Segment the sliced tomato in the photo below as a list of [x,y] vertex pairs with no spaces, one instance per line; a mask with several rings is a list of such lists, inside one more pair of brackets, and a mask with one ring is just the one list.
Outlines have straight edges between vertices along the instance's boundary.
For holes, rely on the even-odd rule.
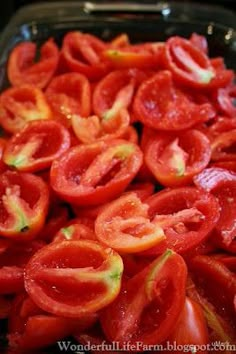
[[24,42],[16,45],[10,54],[7,67],[8,77],[11,84],[15,86],[19,86],[23,84],[28,84],[36,86],[40,88],[44,88],[49,82],[53,76],[57,68],[59,59],[59,52],[58,48],[53,39],[49,39],[44,43],[40,49],[40,57],[38,61],[35,61],[36,51],[37,51],[36,44],[32,42]]
[[44,94],[40,89],[34,86],[26,85],[16,87],[12,87],[5,90],[0,96],[0,123],[5,130],[11,133],[16,133],[24,127],[26,123],[30,121],[43,119],[47,119],[51,118],[51,111]]
[[8,142],[4,150],[3,159],[5,164],[20,171],[31,172],[35,172],[51,166],[52,161],[64,153],[70,146],[70,132],[61,124],[52,120],[42,120],[40,121],[34,121],[27,123],[22,130],[14,135]]
[[91,91],[90,84],[88,80],[85,75],[78,73],[65,73],[65,74],[54,77],[47,88],[45,93],[48,102],[51,108],[53,114],[53,118],[58,120],[67,126],[71,126],[71,120],[74,115],[85,117],[89,116],[91,112]]
[[[181,253],[185,252],[199,245],[203,240],[207,238],[219,220],[220,207],[216,198],[210,194],[193,187],[180,187],[182,188],[170,189],[166,189],[151,196],[146,202],[149,206],[149,215],[152,220],[165,230],[167,247]],[[154,252],[155,248],[149,252]],[[157,246],[156,252],[159,253]]]
[[96,80],[102,77],[108,70],[108,65],[106,61],[102,57],[102,52],[106,49],[106,45],[103,41],[92,35],[87,33],[83,33],[78,31],[69,32],[64,36],[61,54],[62,59],[66,66],[70,71],[82,73],[87,77],[92,80]]
[[0,232],[2,236],[20,240],[27,240],[35,237],[44,225],[47,213],[49,200],[49,193],[47,185],[40,177],[27,173],[7,171],[0,176],[0,211],[1,216],[0,221]]
[[158,134],[153,138],[151,138],[145,149],[144,155],[146,164],[157,180],[157,181],[166,186],[173,187],[184,185],[190,183],[194,175],[202,171],[208,164],[211,157],[211,147],[208,138],[201,132],[193,129],[177,135],[165,134]]
[[99,82],[96,86],[93,95],[93,109],[96,115],[100,117],[109,118],[109,116],[114,116],[114,113],[123,108],[128,108],[130,105],[136,88],[143,80],[147,78],[147,74],[140,70],[131,69],[129,70],[118,70],[112,71],[103,78]]
[[[191,277],[189,277],[187,281],[187,293],[189,297],[198,303],[201,307],[204,313],[205,318],[207,322],[208,328],[209,330],[210,342],[217,342],[215,341],[225,342],[231,344],[235,344],[236,338],[235,333],[236,333],[234,325],[230,324],[229,320],[222,317],[219,313],[217,308],[206,298],[201,294],[202,290],[196,286]],[[230,354],[234,352],[226,349],[224,353]],[[219,293],[219,291],[216,292]]]
[[73,319],[54,316],[48,314],[43,311],[26,295],[23,293],[17,296],[13,304],[12,309],[10,312],[9,321],[9,331],[8,338],[10,347],[21,352],[26,350],[42,348],[53,344],[57,341],[73,334],[74,330],[82,331],[87,329],[94,324],[97,318],[96,314],[89,315],[80,319]]
[[174,85],[173,78],[171,72],[166,70],[167,71],[161,71],[144,81],[139,87],[133,103],[133,109],[137,119],[146,126],[151,128],[170,131],[176,131],[190,128],[198,123],[207,121],[215,116],[215,113],[213,108],[210,103],[196,104]]
[[236,144],[236,129],[219,134],[212,142],[211,145],[212,154],[211,152],[211,159],[214,161],[231,161],[236,160],[236,148],[235,150]]
[[104,140],[110,140],[120,138],[125,134],[130,122],[130,117],[129,113],[127,109],[123,108],[117,112],[106,118],[100,118],[94,115],[84,118],[77,116],[72,116],[72,127],[75,134],[79,141],[80,142],[86,144],[90,144],[97,141]]
[[[234,324],[235,317],[234,298],[236,294],[236,276],[221,263],[210,255],[198,255],[189,261],[189,268],[193,275],[193,280],[195,280],[196,285],[202,289],[205,296],[218,310],[220,314],[230,319]],[[222,293],[217,290],[221,288],[225,290]]]
[[138,146],[123,140],[113,140],[106,143],[100,142],[88,145],[77,146],[70,149],[60,158],[54,161],[51,168],[51,185],[55,192],[61,196],[65,200],[77,205],[94,205],[106,202],[118,196],[128,185],[137,173],[142,163],[142,153]]
[[209,59],[205,53],[190,41],[181,37],[175,36],[171,36],[166,42],[164,53],[165,64],[168,69],[171,70],[176,81],[183,83],[191,87],[198,88],[202,88],[207,87],[212,80],[215,76],[214,70]]
[[205,191],[209,191],[216,196],[219,202],[220,208],[220,216],[215,228],[215,234],[214,239],[217,244],[222,247],[226,249],[235,243],[235,233],[236,227],[235,223],[236,213],[236,173],[232,172],[220,168],[214,167],[203,170],[199,175],[194,177],[194,181],[197,186],[201,188]]
[[45,224],[41,232],[40,233],[39,238],[48,242],[52,241],[53,238],[60,229],[65,225],[69,218],[69,211],[66,205],[64,205],[60,203],[50,203],[48,214],[46,219]]
[[[70,241],[54,242],[44,247],[34,255],[26,266],[25,277],[25,286],[28,293],[35,303],[43,310],[58,316],[77,318],[97,311],[111,303],[117,296],[120,290],[121,278],[123,270],[123,263],[121,257],[111,249],[103,246],[93,241],[78,240],[76,241]],[[73,286],[73,292],[70,291]]]
[[123,69],[130,68],[149,69],[153,69],[159,66],[161,61],[163,49],[165,45],[163,42],[151,42],[147,43],[134,45],[126,45],[125,47],[121,48],[108,47],[103,53],[104,58],[107,59],[113,68]]
[[[185,304],[179,319],[175,328],[168,339],[169,342],[184,347],[197,345],[202,346],[209,344],[209,337],[206,319],[205,319],[203,310],[199,304],[194,300],[186,296]],[[200,350],[205,354],[209,352],[206,350]],[[186,350],[178,351],[179,352],[192,352]]]
[[149,345],[163,342],[174,328],[183,308],[185,299],[186,266],[181,256],[169,250],[154,261],[142,271],[124,283],[121,292],[116,300],[102,311],[101,318],[101,322],[103,330],[107,339],[111,341],[118,341],[121,345],[128,342],[137,345],[137,342],[141,342],[141,345]]
[[77,240],[81,239],[88,240],[92,240],[96,241],[97,239],[95,234],[92,228],[88,226],[83,223],[78,219],[71,220],[58,231],[53,239],[53,241],[59,242],[67,240],[69,241],[72,240]]
[[148,206],[142,203],[135,193],[130,192],[106,205],[98,216],[95,223],[95,232],[97,237],[100,242],[120,252],[125,253],[134,253],[148,249],[154,246],[165,238],[162,228],[150,222],[148,215]]
[[190,42],[200,50],[203,52],[207,55],[208,53],[208,43],[206,37],[202,35],[200,35],[194,32],[190,37]]

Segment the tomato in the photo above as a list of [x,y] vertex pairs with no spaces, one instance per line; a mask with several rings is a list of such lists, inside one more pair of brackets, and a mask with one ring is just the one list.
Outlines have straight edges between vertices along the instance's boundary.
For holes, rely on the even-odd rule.
[[236,257],[233,255],[232,255],[225,253],[221,252],[221,253],[214,254],[211,256],[212,258],[217,260],[218,261],[230,270],[231,272],[236,273]]
[[209,163],[211,156],[211,149],[209,140],[204,134],[197,130],[192,129],[178,135],[164,134],[158,134],[147,143],[144,154],[146,164],[157,180],[163,185],[173,187],[184,185],[191,182],[193,176],[202,171]]
[[105,140],[110,140],[120,138],[125,134],[130,122],[130,115],[126,109],[120,109],[115,116],[109,116],[106,118],[100,118],[94,115],[89,117],[84,118],[76,116],[72,116],[72,127],[75,134],[78,139],[81,143],[88,144],[92,143],[96,141]]
[[57,341],[71,334],[76,330],[80,330],[82,331],[90,327],[96,320],[96,315],[89,315],[86,317],[79,319],[73,319],[54,316],[48,314],[44,312],[33,303],[31,299],[24,294],[20,294],[16,299],[10,314],[9,321],[9,335],[8,333],[9,346],[15,349],[23,350],[36,349],[44,347],[53,344]]
[[[230,323],[228,319],[227,320],[218,313],[218,309],[214,307],[208,299],[207,299],[201,294],[202,290],[196,287],[196,285],[190,276],[187,281],[187,294],[190,298],[198,303],[201,307],[204,313],[205,318],[207,322],[208,328],[209,330],[210,342],[214,342],[218,341],[223,342],[234,344],[236,340],[235,332],[235,328]],[[234,353],[225,349],[225,353],[229,354]]]
[[51,185],[55,192],[61,196],[65,200],[78,205],[94,205],[106,202],[119,195],[128,185],[138,171],[142,163],[142,153],[137,145],[121,140],[113,140],[107,143],[103,142],[93,143],[95,144],[77,146],[70,149],[60,158],[56,159],[53,163],[51,169]]
[[[195,280],[196,285],[200,287],[203,291],[203,293],[210,301],[219,311],[223,315],[232,320],[232,324],[234,324],[235,318],[234,298],[236,294],[236,276],[221,263],[210,255],[199,255],[189,260],[189,268],[193,275],[193,280]],[[221,292],[219,292],[218,289],[225,289]]]
[[52,120],[43,120],[41,121],[34,121],[27,123],[22,130],[14,135],[8,142],[4,150],[3,161],[9,166],[15,168],[20,171],[33,172],[41,170],[51,166],[52,161],[64,153],[70,146],[70,135],[64,126],[57,122]]
[[210,167],[218,167],[222,169],[225,169],[232,172],[236,173],[236,161],[234,160],[232,161],[223,161],[215,162],[211,163]]
[[[146,200],[146,202],[149,206],[149,215],[152,221],[156,223],[163,228],[166,238],[167,247],[181,253],[185,252],[193,248],[202,242],[210,233],[215,226],[219,218],[219,210],[220,208],[216,198],[210,194],[193,187],[180,187],[182,188],[170,189],[166,189],[155,194]],[[159,253],[157,248],[157,254]]]
[[190,37],[190,42],[200,50],[206,54],[207,56],[208,52],[208,43],[206,37],[202,35],[196,34],[198,33],[193,33]]
[[138,197],[141,201],[145,201],[145,199],[149,197],[154,193],[155,185],[150,182],[143,183],[141,182],[139,183],[134,183],[129,185],[126,191],[128,192],[129,191],[135,192]]
[[229,86],[225,88],[219,88],[215,94],[213,98],[217,101],[216,102],[217,107],[221,113],[227,116],[234,118],[236,115],[236,108],[233,102],[236,96],[235,85],[233,86]]
[[115,113],[122,108],[128,108],[130,105],[134,94],[134,90],[147,76],[144,71],[138,70],[133,69],[131,70],[118,70],[112,71],[103,78],[99,82],[96,86],[93,95],[93,109],[96,115],[102,117],[109,118],[109,116],[114,116],[114,112]]
[[6,294],[17,293],[24,289],[24,267],[34,253],[44,245],[44,243],[39,241],[31,241],[33,242],[17,243],[12,243],[0,256],[0,294]]
[[233,71],[216,68],[204,52],[190,41],[181,37],[173,36],[166,41],[164,52],[164,57],[165,67],[173,73],[173,76],[176,81],[190,87],[201,89],[208,88],[212,89],[215,88],[225,86],[233,79]]
[[51,108],[53,114],[53,118],[58,120],[67,126],[71,126],[71,119],[74,115],[78,115],[84,117],[90,116],[91,108],[91,91],[90,84],[87,78],[83,74],[77,73],[65,73],[65,74],[54,77],[48,86],[45,92],[47,100]]
[[96,80],[103,76],[108,70],[108,66],[106,62],[102,57],[102,53],[106,48],[106,44],[101,40],[94,36],[90,34],[84,33],[78,31],[76,32],[69,32],[64,36],[62,48],[61,53],[62,59],[66,66],[70,71],[77,72],[84,74],[88,78],[92,80]]
[[5,90],[0,96],[0,123],[5,130],[11,133],[16,133],[24,127],[27,122],[34,120],[47,119],[51,118],[51,111],[46,101],[46,99],[42,91],[34,86],[26,85],[16,87],[12,87]]
[[161,71],[154,75],[149,79],[145,80],[139,87],[135,96],[133,106],[134,113],[137,119],[145,125],[151,128],[170,131],[176,131],[186,129],[192,127],[197,123],[207,121],[215,116],[214,108],[209,103],[197,104],[188,98],[185,94],[175,87],[171,72],[167,71]]
[[148,209],[147,205],[143,204],[136,194],[131,192],[124,195],[104,207],[98,216],[95,223],[95,232],[97,237],[100,242],[120,252],[125,253],[134,253],[148,249],[154,246],[164,239],[164,234],[161,228],[150,222],[148,215]]
[[69,216],[69,212],[67,207],[64,205],[57,203],[53,204],[52,202],[49,209],[49,210],[44,227],[40,233],[40,238],[42,239],[50,242],[58,231],[65,225],[68,220]]
[[24,288],[24,269],[20,267],[16,266],[3,266],[0,270],[0,294],[10,294],[19,292],[23,290]]
[[53,239],[53,241],[62,242],[60,241],[70,240],[68,241],[75,240],[83,239],[88,240],[92,240],[96,241],[97,239],[95,234],[93,230],[88,226],[84,224],[78,219],[79,220],[76,219],[72,220],[63,227],[58,231]]
[[101,322],[103,330],[107,339],[113,341],[119,341],[121,345],[128,342],[134,344],[140,341],[142,345],[149,345],[163,342],[174,328],[182,310],[184,304],[185,298],[186,266],[181,256],[169,250],[155,260],[142,271],[124,283],[122,290],[117,299],[103,310],[101,316]]
[[[188,346],[189,345],[198,345],[203,346],[209,343],[208,330],[206,320],[204,316],[204,313],[201,307],[197,302],[190,298],[186,296],[185,304],[179,319],[175,328],[171,335],[168,339],[171,343],[176,343],[176,345]],[[203,351],[201,350],[205,354],[209,352],[207,350]],[[180,352],[187,352],[184,350]]]
[[[77,318],[82,317],[87,314],[95,312],[112,302],[118,295],[120,288],[121,278],[123,270],[123,263],[121,257],[111,249],[103,246],[93,241],[75,240],[77,241],[65,241],[52,243],[44,247],[35,254],[27,264],[25,274],[25,286],[28,293],[35,303],[43,310],[58,316]],[[70,291],[73,286],[73,293]]]
[[106,49],[103,53],[104,58],[108,60],[112,67],[120,69],[132,68],[147,69],[153,69],[159,66],[161,60],[162,54],[163,49],[165,44],[163,42],[149,43],[133,45],[127,45],[122,48],[110,48]]
[[206,191],[209,191],[216,196],[219,202],[220,208],[220,215],[219,219],[215,228],[215,235],[214,239],[217,244],[226,249],[234,243],[235,239],[235,232],[236,224],[235,226],[236,210],[235,206],[236,200],[236,173],[232,172],[220,168],[214,167],[216,168],[209,168],[204,170],[198,175],[194,177],[194,181],[196,185]]
[[236,129],[219,134],[212,142],[211,145],[212,152],[211,155],[211,159],[214,161],[225,161],[225,160],[229,161],[236,160],[236,153],[235,149],[236,143]]
[[97,350],[91,350],[90,352],[93,354],[100,354],[101,352],[104,354],[110,354],[108,353],[119,354],[120,352],[121,351],[108,350],[104,348],[112,348],[113,344],[105,340],[104,336],[103,335],[99,333],[95,333],[95,334],[88,332],[90,333],[84,333],[76,335],[74,337],[79,343],[85,346],[87,345],[90,347],[95,346],[99,349]]
[[35,57],[37,48],[35,43],[31,42],[24,42],[19,44],[14,48],[10,54],[8,62],[7,71],[9,80],[12,85],[16,86],[20,86],[23,84],[28,84],[36,86],[40,88],[44,88],[49,82],[55,73],[58,64],[59,58],[59,51],[57,46],[54,42],[53,39],[49,39],[44,43],[40,49],[40,57],[39,61],[34,62]]
[[0,232],[2,236],[20,240],[27,240],[35,237],[44,225],[45,219],[47,214],[49,199],[49,194],[47,186],[40,177],[27,173],[6,171],[6,172],[0,175],[0,216],[1,214],[0,223]]
[[215,76],[215,73],[209,59],[205,53],[190,41],[186,39],[177,36],[173,36],[166,41],[165,49],[164,52],[165,64],[168,69],[172,71],[173,75],[176,80],[192,87],[202,88],[207,87],[212,80]]

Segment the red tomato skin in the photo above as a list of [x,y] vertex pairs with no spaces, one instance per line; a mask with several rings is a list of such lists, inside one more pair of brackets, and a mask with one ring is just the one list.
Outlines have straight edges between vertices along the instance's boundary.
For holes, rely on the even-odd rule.
[[40,50],[40,61],[33,63],[36,53],[36,44],[31,42],[24,42],[19,44],[14,48],[10,54],[7,68],[8,76],[10,83],[14,86],[19,86],[23,84],[29,84],[34,85],[40,88],[46,87],[48,83],[51,79],[56,71],[59,59],[59,50],[53,39],[48,39],[42,46]]
[[[102,311],[101,318],[101,325],[107,339],[111,341],[119,341],[121,345],[127,342],[134,344],[138,341],[146,345],[156,344],[163,342],[174,328],[182,310],[184,305],[185,297],[186,266],[181,256],[173,253],[161,268],[160,274],[157,277],[157,284],[153,278],[153,281],[159,293],[156,298],[160,298],[161,288],[157,287],[159,281],[171,282],[172,296],[167,309],[163,310],[162,317],[156,319],[153,312],[152,322],[145,322],[145,309],[151,311],[152,300],[148,299],[144,291],[143,286],[150,271],[160,258],[157,259],[148,266],[145,269],[123,283],[123,287],[118,297],[115,301]],[[142,316],[143,326],[139,321]],[[155,312],[159,312],[158,311],[154,305]],[[174,300],[173,293],[176,295]],[[153,293],[153,302],[155,296]],[[128,322],[132,317],[132,321]],[[136,322],[135,318],[139,319]]]
[[[171,36],[166,42],[164,53],[164,57],[165,65],[167,69],[171,70],[176,81],[190,87],[197,88],[202,88],[207,87],[210,83],[215,74],[213,68],[209,59],[205,53],[196,46],[190,41],[180,37],[176,36]],[[182,66],[177,64],[181,53],[181,62]],[[205,77],[206,74],[209,77]]]
[[11,87],[3,91],[0,96],[0,123],[5,130],[10,133],[16,133],[25,126],[28,121],[44,119],[51,119],[51,110],[47,102],[43,91],[35,86],[31,85],[22,85],[15,87]]
[[[178,345],[201,345],[203,346],[209,344],[209,339],[208,330],[206,322],[203,311],[201,307],[197,302],[190,298],[186,296],[185,304],[177,324],[176,327],[168,339],[170,342],[174,342]],[[206,354],[209,352],[206,350],[202,352]]]
[[146,80],[139,86],[133,102],[133,110],[137,119],[146,126],[157,130],[172,131],[178,131],[190,128],[197,124],[197,123],[207,121],[215,116],[215,111],[210,103],[197,104],[190,100],[184,92],[176,88],[173,81],[173,77],[170,71],[165,70],[157,73],[150,78]]
[[[78,239],[80,240],[53,242],[39,250],[31,259],[28,263],[25,270],[25,289],[36,305],[44,311],[60,317],[80,319],[92,314],[93,315],[114,300],[119,293],[122,274],[123,272],[123,263],[121,257],[113,250],[102,245],[95,241]],[[71,286],[73,286],[73,296],[71,293]],[[62,260],[66,258],[66,263]]]
[[94,90],[93,95],[92,101],[93,109],[96,115],[101,116],[110,109],[115,101],[117,95],[120,90],[132,82],[136,88],[143,80],[147,78],[147,74],[141,70],[137,70],[133,69],[134,70],[118,70],[112,71],[99,81]]
[[[1,206],[1,211],[2,219],[0,219],[0,231],[2,236],[16,240],[26,241],[35,238],[39,231],[43,228],[48,210],[49,200],[49,190],[47,184],[38,176],[28,173],[11,171],[7,171],[0,175],[0,196],[2,201]],[[6,212],[5,208],[9,208],[10,212],[7,218],[5,218]]]
[[208,53],[208,45],[206,37],[202,35],[196,34],[198,33],[193,33],[190,38],[191,43],[196,46],[196,47],[207,55]]
[[[191,183],[193,177],[207,166],[211,157],[211,149],[209,140],[204,134],[197,130],[191,129],[193,130],[188,130],[181,134],[175,136],[170,134],[166,135],[162,134],[150,139],[145,149],[144,156],[146,164],[152,173],[161,184],[168,187],[174,187],[183,186]],[[188,161],[185,166],[184,171],[179,173],[168,168],[168,161],[160,161],[161,153],[162,155],[164,149],[175,139],[178,139],[178,144],[188,155]]]
[[[203,214],[204,218],[197,228],[188,230],[178,233],[171,228],[164,229],[166,237],[166,244],[168,248],[170,248],[179,253],[183,253],[192,249],[198,245],[205,239],[206,239],[217,223],[219,218],[219,210],[220,208],[216,198],[209,193],[204,193],[199,189],[192,187],[179,187],[181,188],[169,189],[165,189],[162,191],[155,194],[146,200],[146,202],[149,206],[149,214],[151,219],[157,215],[170,215],[170,220],[174,213],[186,209],[193,207],[195,207]],[[153,254],[155,247],[149,251]],[[157,254],[160,253],[157,245]]]
[[52,79],[45,92],[46,97],[52,111],[53,119],[59,120],[62,123],[67,127],[71,125],[71,119],[73,115],[78,115],[84,117],[88,117],[91,112],[91,89],[90,84],[88,80],[85,75],[78,73],[74,72],[72,73],[67,73],[57,76]]
[[[113,140],[109,142],[100,142],[85,146],[85,145],[78,146],[70,149],[60,158],[54,161],[51,167],[50,175],[51,185],[55,192],[61,196],[65,200],[76,205],[95,205],[107,202],[116,197],[122,193],[137,173],[142,163],[143,156],[141,151],[137,145],[128,142],[124,140]],[[117,149],[124,147],[124,158],[121,159],[121,168],[117,173],[115,178],[111,176],[109,183],[96,187],[91,184],[94,177],[101,180],[103,176],[102,173],[97,176],[97,169],[102,167],[101,171],[106,169],[110,170],[109,166],[112,162],[110,156],[114,155]],[[89,171],[89,177],[84,186],[75,182],[77,180],[81,180],[83,176],[80,171]],[[80,161],[80,168],[75,169]],[[125,150],[127,146],[127,159]],[[115,159],[112,161],[116,163]]]
[[[236,292],[236,277],[234,273],[229,270],[221,263],[210,255],[197,255],[197,256],[189,260],[188,265],[191,272],[196,283],[203,291],[205,297],[209,299],[212,304],[217,308],[220,314],[231,320],[235,327],[235,316],[234,299]],[[219,292],[218,289],[224,289],[223,292]]]
[[214,234],[214,241],[216,245],[221,247],[221,248],[230,250],[232,246],[232,251],[235,252],[235,222],[236,186],[236,173],[220,168],[216,167],[212,167],[204,170],[198,175],[194,177],[194,183],[200,188],[205,191],[211,192],[218,199],[220,207],[220,216],[218,221],[215,227]]
[[[3,157],[3,161],[8,165],[20,171],[27,172],[36,172],[50,167],[53,160],[63,154],[67,150],[69,149],[71,143],[69,131],[61,124],[52,120],[40,120],[38,121],[34,121],[27,123],[23,129],[10,138],[4,150]],[[35,143],[37,148],[30,152],[31,147]],[[27,143],[29,148],[27,153]]]
[[[78,72],[83,74],[91,80],[95,81],[104,76],[104,74],[108,72],[108,66],[106,61],[102,60],[102,51],[106,48],[106,44],[103,41],[92,35],[74,31],[75,32],[69,32],[64,36],[61,53],[62,61],[64,66],[68,69],[73,72]],[[90,54],[92,51],[92,59]],[[81,61],[81,55],[83,59]]]

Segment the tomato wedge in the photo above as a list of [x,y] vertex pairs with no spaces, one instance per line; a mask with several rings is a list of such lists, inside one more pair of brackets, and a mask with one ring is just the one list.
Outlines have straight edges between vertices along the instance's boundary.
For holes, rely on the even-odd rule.
[[150,248],[154,246],[165,238],[164,234],[162,229],[150,221],[148,215],[148,206],[142,203],[135,193],[130,192],[124,195],[104,207],[98,216],[95,223],[95,232],[97,237],[100,242],[120,252],[125,253],[132,253],[142,251]]
[[43,119],[51,119],[51,111],[44,94],[40,89],[34,86],[28,85],[24,85],[17,87],[12,87],[4,91],[0,96],[0,123],[4,129],[8,132],[12,133],[16,133],[23,128],[28,121],[38,120]]
[[123,140],[112,140],[106,143],[102,142],[86,145],[77,146],[70,149],[60,158],[56,159],[51,166],[51,185],[55,192],[61,196],[65,200],[77,205],[94,205],[106,202],[119,195],[123,192],[130,182],[135,176],[139,169],[142,163],[142,153],[138,146]]
[[194,177],[194,181],[197,186],[201,188],[205,191],[209,191],[216,196],[219,202],[220,208],[220,216],[215,228],[215,233],[214,240],[217,244],[223,248],[230,249],[231,245],[235,250],[235,246],[232,245],[235,244],[235,233],[236,227],[235,223],[236,213],[236,173],[219,168],[215,167],[204,169],[199,175]]
[[33,172],[44,169],[50,166],[54,159],[58,158],[61,155],[70,147],[70,134],[64,126],[57,122],[52,120],[45,120],[40,121],[34,121],[27,123],[25,127],[8,141],[6,148],[4,150],[3,161],[9,166],[15,168],[20,171]]
[[188,98],[183,92],[176,88],[174,84],[172,75],[170,71],[164,70],[166,71],[161,71],[155,74],[150,78],[144,81],[139,87],[134,99],[133,106],[134,114],[138,120],[148,127],[168,131],[176,131],[186,129],[192,127],[198,123],[207,121],[215,116],[214,108],[209,103],[197,104]]
[[106,49],[106,44],[101,40],[94,36],[90,34],[84,33],[77,31],[69,32],[64,36],[61,53],[62,60],[65,65],[70,71],[82,73],[88,78],[92,80],[96,80],[102,77],[108,70],[108,66],[106,61],[102,57],[102,52]]
[[58,120],[62,123],[67,126],[71,126],[71,119],[74,115],[78,115],[84,117],[89,116],[91,111],[91,91],[90,84],[88,80],[85,75],[78,73],[68,73],[54,77],[48,86],[45,92],[46,97],[49,104],[52,110],[53,118]]
[[[219,210],[220,208],[217,199],[212,195],[193,187],[180,187],[182,188],[166,189],[155,194],[146,200],[146,202],[149,206],[149,215],[152,221],[156,223],[163,228],[166,236],[166,241],[167,247],[172,249],[180,253],[190,250],[200,244],[203,240],[207,238],[217,223],[219,218]],[[159,253],[157,245],[152,251],[155,255],[155,248],[156,248],[157,255]]]
[[14,48],[10,54],[8,62],[7,70],[8,76],[10,83],[14,86],[19,86],[23,84],[28,84],[33,85],[40,88],[44,88],[49,82],[55,73],[58,65],[59,57],[59,50],[53,39],[49,39],[44,43],[40,49],[40,58],[38,62],[34,61],[36,54],[36,44],[32,42],[24,42],[19,44]]
[[[176,327],[168,339],[168,341],[177,345],[188,346],[201,345],[203,346],[209,343],[209,337],[206,319],[205,319],[203,310],[199,304],[194,300],[186,296],[185,304],[179,319]],[[200,350],[205,354],[209,352],[206,350]],[[183,351],[186,352],[186,350]]]
[[195,88],[202,88],[207,87],[212,80],[216,75],[209,59],[205,53],[196,46],[186,39],[177,36],[173,36],[166,41],[164,52],[165,64],[168,69],[172,72],[174,77],[177,81],[185,84]]
[[155,260],[142,271],[124,283],[123,288],[117,299],[102,311],[101,322],[103,330],[108,340],[113,341],[119,341],[120,345],[124,344],[128,342],[137,346],[137,341],[144,345],[149,345],[163,342],[174,328],[183,308],[185,299],[186,266],[181,256],[170,250],[168,250]]
[[[26,266],[25,279],[25,286],[28,293],[35,303],[43,310],[58,316],[77,318],[99,310],[111,303],[117,296],[120,290],[121,278],[123,270],[123,263],[121,257],[111,249],[103,246],[93,241],[78,240],[76,241],[70,241],[54,242],[44,247],[34,255]],[[73,286],[73,292],[70,291]]]
[[151,138],[146,147],[144,153],[145,161],[149,169],[160,183],[165,186],[174,187],[185,185],[191,182],[193,176],[202,171],[209,163],[211,156],[211,148],[209,140],[204,134],[197,130],[192,129],[178,135],[164,134],[156,134],[154,138]]
[[0,208],[0,232],[2,236],[20,240],[27,240],[35,237],[44,225],[47,213],[49,200],[49,192],[46,184],[40,177],[27,173],[7,171],[0,176],[0,201],[1,199]]

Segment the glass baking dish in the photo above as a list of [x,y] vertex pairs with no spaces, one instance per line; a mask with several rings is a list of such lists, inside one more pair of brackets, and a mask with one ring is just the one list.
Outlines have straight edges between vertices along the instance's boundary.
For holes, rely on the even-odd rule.
[[9,53],[16,44],[22,41],[33,41],[40,44],[48,38],[53,36],[60,43],[63,36],[67,31],[78,30],[94,34],[105,40],[114,38],[117,34],[127,32],[132,42],[153,41],[164,40],[172,35],[179,35],[187,37],[194,31],[207,37],[210,49],[210,56],[223,56],[228,66],[234,69],[236,64],[236,32],[234,28],[236,21],[236,16],[233,12],[217,6],[207,6],[195,3],[167,2],[151,2],[147,4],[141,2],[97,2],[63,1],[61,2],[41,3],[26,6],[20,9],[12,18],[1,35],[0,42],[0,90],[7,85],[6,72],[6,64]]
[[[196,4],[157,2],[145,4],[141,2],[131,2],[127,3],[114,2],[108,3],[100,1],[99,3],[91,2],[64,1],[58,2],[36,4],[23,7],[14,15],[2,33],[0,39],[0,91],[8,85],[6,74],[6,64],[9,53],[16,44],[23,41],[35,41],[39,46],[50,37],[54,37],[59,45],[66,32],[73,30],[78,30],[94,34],[105,40],[110,39],[121,33],[127,33],[132,43],[147,41],[162,41],[173,35],[188,37],[194,32],[205,35],[208,41],[211,56],[223,56],[229,68],[236,69],[236,31],[235,27],[236,17],[234,13],[219,7]],[[4,353],[2,346],[5,339],[0,337],[0,353]],[[48,353],[53,354],[58,352],[52,348],[48,351],[40,351],[40,353]],[[0,321],[0,333],[3,333],[4,323]]]

